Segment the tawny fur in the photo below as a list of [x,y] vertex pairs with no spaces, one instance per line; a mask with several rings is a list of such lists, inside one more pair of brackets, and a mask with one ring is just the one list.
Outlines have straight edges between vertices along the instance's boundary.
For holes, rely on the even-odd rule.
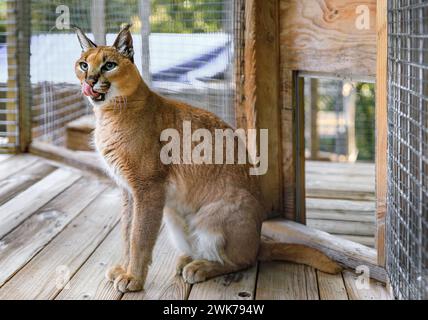
[[[132,60],[132,38],[128,26],[119,34],[116,47],[97,47],[78,29],[78,35],[84,52],[76,64],[76,74],[82,84],[89,82],[97,92],[105,93],[105,101],[95,101],[91,99],[96,117],[95,144],[107,171],[123,191],[122,229],[124,248],[121,262],[107,271],[107,278],[114,282],[115,288],[122,292],[142,290],[152,257],[152,253],[163,218],[173,242],[182,255],[177,263],[177,271],[188,283],[196,283],[213,277],[247,268],[255,264],[260,250],[263,259],[281,259],[308,264],[328,272],[336,272],[340,269],[336,264],[316,250],[307,247],[288,245],[281,250],[281,245],[261,244],[261,226],[266,216],[257,178],[249,175],[249,165],[164,165],[160,160],[161,145],[160,138],[163,129],[175,128],[182,135],[183,121],[191,121],[193,131],[202,128],[210,130],[230,128],[227,124],[211,113],[179,102],[166,99],[151,91],[144,82]],[[118,65],[113,71],[103,71],[101,67],[108,61]],[[86,62],[90,68],[83,72],[80,62]]]

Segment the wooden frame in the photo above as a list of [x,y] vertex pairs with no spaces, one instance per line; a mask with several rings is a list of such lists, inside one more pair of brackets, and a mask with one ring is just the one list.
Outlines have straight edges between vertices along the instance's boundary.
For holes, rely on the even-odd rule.
[[106,8],[106,4],[105,0],[98,0],[96,1],[92,1],[91,6],[91,29],[94,36],[94,40],[97,45],[106,45]]
[[388,42],[387,37],[387,0],[377,0],[377,70],[376,93],[376,127],[377,131],[376,136],[376,197],[377,201],[376,210],[376,220],[377,224],[376,241],[376,245],[378,252],[378,264],[385,267],[385,224],[387,197],[386,199],[387,191],[387,69],[388,65],[387,60],[388,49],[387,46]]
[[11,123],[7,125],[7,132],[16,132],[19,136],[9,136],[9,143],[16,146],[5,149],[10,152],[26,152],[31,141],[31,86],[29,70],[30,66],[30,48],[31,26],[26,18],[30,15],[30,3],[23,1],[8,1],[7,6],[9,23],[7,25],[7,42],[8,70],[9,74],[7,84],[8,90],[6,107],[8,111],[6,120]]
[[238,127],[249,129],[250,128],[269,129],[269,154],[268,171],[266,175],[260,177],[263,195],[271,217],[280,214],[283,210],[283,183],[281,163],[282,158],[280,116],[279,81],[279,57],[278,28],[279,24],[278,7],[278,0],[246,0],[245,7],[245,38],[244,61],[244,101],[242,106],[243,112],[237,112],[244,116],[238,117]]

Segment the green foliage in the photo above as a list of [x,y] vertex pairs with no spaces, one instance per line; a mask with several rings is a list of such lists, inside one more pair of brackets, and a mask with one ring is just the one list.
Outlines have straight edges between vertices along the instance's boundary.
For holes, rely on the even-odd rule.
[[180,33],[199,33],[216,32],[221,30],[224,13],[224,6],[223,1],[205,0],[152,0],[151,28],[152,32],[165,33],[169,32]]
[[[6,13],[7,5],[5,0],[1,0],[0,3],[0,21],[2,22],[6,20]],[[6,26],[4,23],[0,23],[0,43],[5,43],[6,41],[6,37],[5,32],[6,34]]]
[[[199,33],[216,32],[221,31],[224,17],[224,0],[151,0],[151,16],[150,20],[151,32],[158,33]],[[70,9],[71,23],[79,26],[88,32],[90,29],[90,20],[91,0],[56,0],[48,1],[32,0],[32,23],[33,33],[58,32],[55,28],[55,22],[58,16],[55,9],[60,5],[67,5]],[[138,18],[140,0],[110,0],[106,2],[107,29],[110,32],[116,31],[122,23],[135,22]]]
[[375,91],[374,84],[360,83],[357,85],[356,118],[356,139],[357,147],[359,151],[358,160],[371,161],[375,161]]

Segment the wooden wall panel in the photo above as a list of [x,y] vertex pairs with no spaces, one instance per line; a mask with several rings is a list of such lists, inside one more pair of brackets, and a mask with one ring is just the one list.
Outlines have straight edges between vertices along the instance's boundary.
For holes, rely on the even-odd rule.
[[[296,178],[296,161],[303,161],[300,154],[296,152],[296,104],[293,72],[301,71],[317,73],[326,73],[343,77],[366,78],[375,76],[376,72],[376,0],[279,0],[280,71],[281,130],[283,184],[284,196],[284,217],[293,220],[304,223],[304,215],[296,215],[296,185]],[[369,25],[368,29],[357,28],[356,22],[359,15],[356,10],[360,5],[368,9]]]
[[[285,68],[293,70],[298,70],[314,72],[323,72],[344,75],[375,76],[376,70],[376,0],[280,0],[280,30],[281,58]],[[369,29],[357,28],[356,22],[358,17],[357,10],[358,6],[365,6],[369,9],[370,25]]]
[[245,98],[243,103],[244,115],[238,113],[238,126],[244,128],[268,129],[269,138],[268,143],[268,173],[260,177],[262,192],[271,217],[281,214],[283,210],[282,198],[283,194],[283,183],[281,165],[281,131],[279,89],[280,91],[279,62],[279,18],[278,14],[279,0],[245,0],[245,31],[244,68],[245,79],[244,86],[244,94]]

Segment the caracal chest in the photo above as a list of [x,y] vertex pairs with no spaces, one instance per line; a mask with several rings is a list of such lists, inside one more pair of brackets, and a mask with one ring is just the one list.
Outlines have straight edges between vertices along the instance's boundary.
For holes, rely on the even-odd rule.
[[129,190],[128,178],[125,173],[126,169],[130,166],[129,159],[130,157],[129,152],[126,146],[129,144],[127,137],[114,129],[106,127],[100,127],[95,130],[94,138],[95,146],[101,162],[106,172],[116,183],[120,187]]

